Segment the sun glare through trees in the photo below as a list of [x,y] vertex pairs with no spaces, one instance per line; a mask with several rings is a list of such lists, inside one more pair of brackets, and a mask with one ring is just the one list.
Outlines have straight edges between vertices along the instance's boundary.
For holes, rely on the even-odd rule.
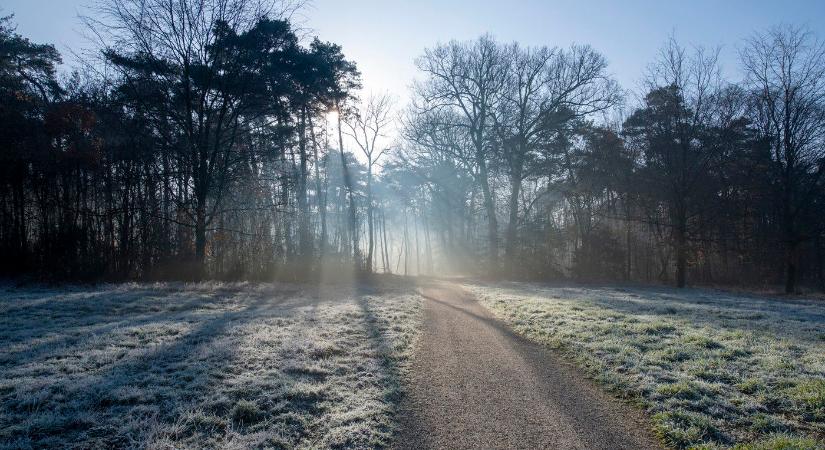
[[0,7],[0,448],[296,448],[823,449],[825,445],[825,64],[824,6],[816,2],[676,3],[445,1],[404,2],[255,0],[9,0]]

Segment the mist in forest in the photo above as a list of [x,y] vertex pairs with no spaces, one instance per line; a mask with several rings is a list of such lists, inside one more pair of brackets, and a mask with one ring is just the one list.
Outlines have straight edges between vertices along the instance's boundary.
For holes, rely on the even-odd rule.
[[721,68],[720,49],[681,41],[675,32],[641,71],[640,86],[620,86],[604,53],[586,43],[519,44],[486,33],[471,39],[446,40],[419,50],[413,82],[404,99],[368,85],[345,47],[314,37],[300,21],[302,4],[263,0],[99,0],[80,13],[91,47],[72,57],[82,62],[66,70],[55,44],[34,42],[17,30],[12,10],[0,24],[0,275],[52,280],[196,279],[325,280],[373,274],[486,276],[495,278],[689,284],[775,286],[787,292],[825,288],[825,47],[817,29],[781,23],[739,37],[734,70]]

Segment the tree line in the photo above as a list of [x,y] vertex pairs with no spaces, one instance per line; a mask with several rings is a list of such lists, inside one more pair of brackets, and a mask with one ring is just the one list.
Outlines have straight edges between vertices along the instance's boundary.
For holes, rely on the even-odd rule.
[[358,69],[338,45],[308,37],[290,21],[291,5],[265,0],[101,0],[85,20],[99,44],[82,68],[63,78],[56,73],[62,59],[53,46],[33,43],[15,31],[12,16],[0,21],[0,265],[0,273],[58,279],[324,278],[348,272],[477,273],[515,278],[694,283],[783,283],[786,290],[825,285],[825,145],[825,48],[815,36],[804,28],[780,27],[752,35],[740,48],[741,82],[722,77],[717,52],[668,41],[645,75],[641,98],[635,99],[612,79],[606,58],[590,46],[526,47],[485,36],[473,41],[445,43],[426,50],[416,61],[418,73],[409,104],[397,118],[390,95],[363,95]]
[[361,80],[355,64],[345,58],[339,45],[314,39],[307,42],[291,24],[282,3],[248,0],[108,0],[97,4],[93,15],[86,19],[101,43],[88,67],[60,81],[55,68],[62,61],[54,46],[35,44],[14,31],[11,16],[0,22],[0,149],[0,248],[3,274],[35,273],[48,278],[175,278],[296,276],[315,267],[323,254],[348,262],[359,256],[358,228],[352,207],[361,189],[354,185],[361,165],[332,142],[326,116],[350,107]]
[[825,46],[806,29],[786,26],[753,35],[739,50],[744,81],[734,82],[722,78],[718,50],[687,49],[671,38],[647,71],[642,99],[634,101],[611,79],[606,59],[590,46],[528,47],[498,42],[489,35],[470,42],[452,42],[429,49],[416,62],[421,75],[402,129],[407,142],[400,154],[405,169],[427,195],[423,213],[431,215],[446,255],[496,276],[666,282],[682,287],[688,282],[729,284],[784,284],[786,292],[796,292],[800,280],[822,288],[825,250],[825,139]]

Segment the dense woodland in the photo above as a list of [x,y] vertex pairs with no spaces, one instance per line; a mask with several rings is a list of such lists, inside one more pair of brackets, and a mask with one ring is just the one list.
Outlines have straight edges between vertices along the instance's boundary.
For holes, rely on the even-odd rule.
[[624,90],[612,79],[606,58],[588,45],[526,47],[485,36],[470,42],[450,42],[422,51],[409,105],[401,108],[389,95],[365,93],[356,66],[337,44],[309,38],[289,20],[291,10],[281,4],[249,0],[103,0],[85,20],[99,44],[81,68],[59,76],[60,56],[53,45],[34,43],[17,33],[12,15],[0,22],[0,274],[51,279],[315,279],[349,266],[360,272],[484,274],[512,278],[713,284],[782,285],[787,292],[825,286],[825,46],[810,30],[786,26],[755,32],[739,45],[741,81],[723,79],[717,51],[683,45],[672,38],[645,72],[643,93]]

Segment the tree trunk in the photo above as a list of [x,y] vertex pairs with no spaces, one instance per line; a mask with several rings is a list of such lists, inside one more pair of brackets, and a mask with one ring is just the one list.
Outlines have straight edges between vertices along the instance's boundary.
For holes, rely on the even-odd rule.
[[416,253],[416,276],[421,275],[420,256],[420,247],[419,243],[418,220],[413,220],[414,229],[414,233]]
[[425,250],[427,257],[426,261],[427,272],[430,276],[433,272],[433,265],[432,248],[430,232],[429,222],[425,214],[423,217],[424,222],[425,242]]
[[195,259],[194,276],[196,280],[202,280],[205,276],[205,259],[206,237],[206,210],[205,199],[199,199],[197,202],[196,213],[195,236]]
[[510,265],[510,271],[514,270],[515,264],[515,253],[518,229],[518,201],[521,189],[522,175],[521,162],[516,162],[511,169],[510,180],[511,189],[509,201],[509,220],[508,224],[505,250],[507,261]]
[[301,112],[300,127],[298,131],[299,145],[299,172],[297,194],[297,199],[300,219],[299,230],[299,246],[302,264],[308,264],[311,259],[312,247],[310,228],[310,216],[307,195],[307,186],[308,158],[306,148],[306,118],[307,114],[306,107],[303,107]]
[[495,203],[489,185],[487,168],[485,161],[479,161],[480,173],[480,182],[485,210],[487,215],[488,223],[489,259],[489,266],[488,268],[490,276],[497,276],[499,267],[498,264],[498,251],[499,247],[498,232],[498,226],[495,211]]
[[386,221],[385,212],[382,210],[381,214],[382,222],[383,243],[384,259],[384,272],[392,273],[390,258],[389,254],[387,234],[386,229]]
[[352,242],[352,254],[353,260],[356,266],[360,266],[359,239],[357,228],[357,221],[355,201],[352,181],[345,155],[343,144],[342,129],[342,113],[339,106],[336,101],[336,109],[339,111],[337,119],[339,146],[344,181],[348,199],[349,221],[348,225],[350,237]]
[[[313,149],[314,165],[314,170],[316,189],[317,202],[320,216],[321,228],[319,247],[319,253],[322,259],[325,252],[327,244],[327,226],[326,203],[326,187],[322,183],[319,171],[320,162],[314,128],[312,121],[312,116],[310,113],[308,120]],[[326,167],[324,172],[326,173]]]
[[789,240],[786,244],[786,259],[785,282],[785,294],[791,294],[796,293],[798,273],[799,249],[799,244],[794,240]]
[[120,276],[127,280],[130,275],[130,263],[131,257],[130,240],[131,232],[130,228],[132,217],[130,205],[131,177],[131,168],[128,168],[128,173],[125,177],[125,185],[123,190],[122,205],[122,221],[120,229]]
[[372,168],[373,162],[368,160],[367,189],[367,203],[368,237],[368,252],[366,260],[366,272],[370,274],[373,270],[374,240],[374,214],[372,194]]
[[18,252],[18,269],[21,271],[28,269],[29,258],[28,251],[28,236],[26,210],[25,178],[26,170],[25,166],[21,165],[18,169],[18,177],[15,177],[15,186],[13,189],[14,206],[16,210],[16,220],[18,221],[16,225],[16,245]]
[[[629,219],[625,223],[625,241],[627,254],[626,256],[625,277],[625,281],[630,281],[632,274],[632,258],[631,231],[631,225]],[[629,217],[629,214],[626,215]]]
[[408,276],[409,272],[409,241],[408,228],[407,211],[405,207],[404,214],[404,229],[403,233],[404,245],[404,277]]
[[793,203],[795,199],[793,193],[793,187],[796,180],[793,176],[794,170],[791,162],[793,153],[789,150],[791,145],[786,139],[785,145],[786,151],[786,164],[785,171],[783,175],[783,222],[785,245],[785,294],[791,294],[795,293],[798,273],[798,247],[799,243],[797,237],[793,209]]
[[686,233],[683,225],[678,225],[676,232],[676,246],[675,250],[676,256],[676,284],[678,288],[684,288],[686,284]]

